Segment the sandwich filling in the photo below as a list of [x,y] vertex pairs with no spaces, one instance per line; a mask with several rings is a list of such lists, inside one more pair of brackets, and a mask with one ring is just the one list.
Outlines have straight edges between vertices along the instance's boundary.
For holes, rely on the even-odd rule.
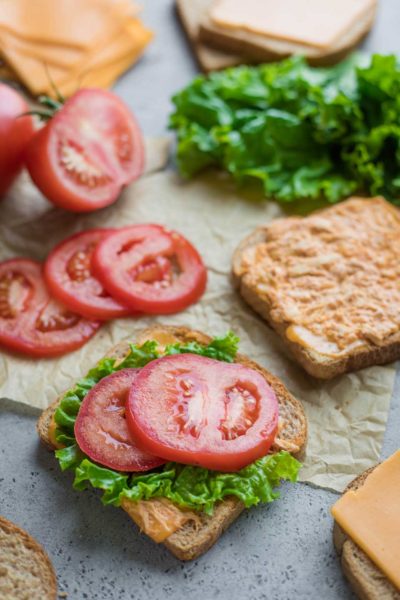
[[248,0],[244,2],[240,0],[217,0],[212,6],[209,13],[212,21],[217,25],[226,29],[241,29],[247,32],[290,42],[299,43],[322,49],[326,49],[335,44],[352,29],[365,14],[374,9],[376,4],[375,0],[336,0],[332,2],[328,0],[265,0]]
[[78,446],[75,435],[75,424],[83,399],[96,384],[109,375],[121,370],[141,368],[162,356],[190,353],[233,364],[237,352],[238,338],[231,333],[222,338],[216,338],[206,346],[196,342],[164,344],[153,341],[147,341],[140,345],[131,345],[128,353],[122,360],[108,357],[103,359],[63,397],[54,417],[56,425],[55,437],[59,448],[56,452],[62,470],[70,469],[75,472],[74,488],[83,489],[89,485],[103,490],[102,503],[122,506],[155,541],[161,541],[188,520],[194,520],[197,513],[212,514],[216,504],[228,496],[235,496],[247,507],[263,502],[271,502],[279,496],[276,490],[282,480],[296,481],[301,464],[286,451],[266,455],[236,472],[221,472],[193,465],[170,462],[144,473],[127,473],[104,467],[89,459]]

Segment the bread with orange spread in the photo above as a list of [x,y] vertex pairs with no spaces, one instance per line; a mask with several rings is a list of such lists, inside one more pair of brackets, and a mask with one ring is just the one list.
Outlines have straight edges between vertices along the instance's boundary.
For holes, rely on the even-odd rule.
[[258,228],[239,245],[233,257],[233,271],[234,281],[244,299],[276,330],[290,354],[313,376],[324,379],[372,365],[388,363],[400,357],[400,263],[398,259],[400,248],[400,211],[382,198],[355,198],[313,213],[306,217],[291,217],[280,219]]
[[[122,507],[139,527],[144,532],[157,542],[162,542],[180,560],[193,560],[208,550],[244,509],[243,503],[235,497],[229,497],[215,506],[212,516],[180,509],[167,499],[153,499],[136,502],[126,499],[122,501]],[[301,457],[306,444],[307,434],[307,424],[304,410],[300,402],[292,396],[279,380],[262,367],[245,356],[238,354],[235,361],[256,370],[263,375],[276,394],[279,405],[279,429],[271,451],[287,450],[296,457]],[[174,327],[157,325],[142,332],[135,341],[140,344],[148,340],[157,340],[161,347],[171,343],[196,341],[201,344],[208,344],[211,340],[206,334],[183,327]],[[54,414],[63,395],[41,414],[37,424],[37,428],[40,439],[49,449],[54,450],[58,447],[54,434]],[[130,348],[128,342],[121,342],[106,355],[122,359]]]

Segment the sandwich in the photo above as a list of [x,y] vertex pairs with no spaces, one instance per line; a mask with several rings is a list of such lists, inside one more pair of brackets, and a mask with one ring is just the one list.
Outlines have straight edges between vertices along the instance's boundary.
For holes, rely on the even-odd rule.
[[333,64],[341,60],[362,41],[371,28],[374,22],[377,4],[377,0],[338,0],[331,2],[316,0],[263,0],[249,0],[245,3],[240,0],[203,0],[204,10],[199,29],[199,41],[209,46],[245,57],[242,62],[255,61],[261,62],[278,60],[293,55],[304,55],[310,64],[319,65]]
[[42,442],[55,452],[62,469],[72,469],[75,473],[74,488],[84,489],[88,484],[103,490],[102,502],[123,508],[144,533],[158,543],[162,543],[180,560],[191,560],[206,552],[243,510],[261,502],[269,502],[278,497],[277,488],[281,480],[296,480],[307,437],[307,423],[302,404],[291,395],[282,383],[261,366],[237,352],[238,340],[232,333],[212,339],[202,333],[185,328],[157,325],[140,333],[135,343],[122,342],[115,347],[84,377],[41,414],[37,427]]
[[400,450],[376,467],[368,470],[355,479],[348,487],[344,494],[331,509],[335,520],[333,532],[334,545],[340,558],[343,572],[357,596],[364,600],[400,600],[400,519],[399,515],[400,497]]
[[236,287],[247,303],[266,320],[281,338],[286,349],[307,372],[317,378],[329,379],[342,373],[393,361],[400,357],[400,266],[398,259],[400,248],[400,211],[382,198],[368,198],[354,198],[304,217],[287,217],[259,227],[240,244],[233,257],[233,276]]
[[5,600],[56,600],[57,594],[57,579],[52,565],[48,556],[40,544],[25,531],[13,523],[3,517],[0,517],[0,599]]

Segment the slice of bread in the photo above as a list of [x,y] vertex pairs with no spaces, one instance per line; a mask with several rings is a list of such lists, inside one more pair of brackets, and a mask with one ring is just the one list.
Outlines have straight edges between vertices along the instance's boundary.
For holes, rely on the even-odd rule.
[[[233,256],[232,270],[234,283],[247,303],[268,322],[271,327],[279,334],[285,347],[295,360],[312,376],[322,379],[329,379],[341,374],[370,366],[388,363],[400,358],[400,329],[385,337],[383,342],[376,343],[371,339],[364,339],[363,343],[337,356],[325,354],[312,347],[307,347],[289,339],[286,334],[288,327],[297,321],[283,318],[277,301],[273,297],[279,285],[269,273],[262,285],[264,291],[260,292],[260,285],[254,281],[252,266],[249,267],[246,257],[270,241],[272,229],[281,224],[294,225],[293,230],[303,222],[315,220],[315,237],[321,239],[324,229],[331,219],[335,219],[346,210],[347,217],[358,222],[358,226],[364,228],[364,235],[368,239],[372,221],[375,217],[377,223],[389,219],[393,220],[392,230],[385,243],[385,232],[379,241],[380,249],[393,254],[390,260],[398,260],[393,236],[400,240],[400,211],[382,198],[352,198],[337,205],[313,213],[307,217],[290,217],[259,227],[240,243]],[[299,281],[298,273],[291,278],[292,289],[297,289],[299,293],[306,291]],[[336,244],[334,239],[331,246],[321,250],[322,261],[326,259]],[[380,267],[376,264],[376,276],[379,277]],[[347,242],[339,239],[337,247]],[[337,296],[338,300],[341,293],[339,282]],[[293,254],[293,260],[302,258]],[[357,256],[352,255],[351,259],[360,260]],[[290,239],[286,238],[286,244],[290,246]],[[349,302],[347,310],[352,309]],[[274,269],[282,268],[279,264]]]
[[[217,505],[212,516],[199,514],[196,519],[189,520],[180,528],[169,536],[164,542],[165,546],[178,558],[182,560],[193,560],[208,550],[243,510],[245,505],[235,497],[229,497]],[[278,400],[280,413],[279,422],[279,431],[273,447],[273,451],[287,450],[300,459],[305,448],[307,437],[307,423],[303,407],[299,401],[292,396],[281,382],[262,367],[245,356],[238,355],[236,361],[260,372],[275,391]],[[140,333],[135,342],[142,344],[147,340],[157,340],[161,347],[171,343],[195,341],[202,344],[210,343],[211,338],[200,332],[183,327],[176,327],[156,325]],[[61,397],[44,411],[38,421],[37,428],[41,440],[50,449],[55,450],[53,430],[54,414]],[[112,349],[108,354],[122,360],[129,348],[128,342],[122,342]],[[124,501],[123,507],[130,516],[135,520],[129,509],[130,501]],[[146,501],[142,501],[142,507],[146,507]]]
[[[340,557],[342,569],[345,576],[348,580],[353,590],[361,600],[400,600],[400,593],[380,570],[335,521],[333,529],[333,539],[336,551]],[[369,475],[375,468],[371,468],[364,472],[350,483],[345,492],[351,489],[356,490],[362,486]]]
[[49,558],[41,546],[25,531],[3,517],[0,517],[0,599],[5,600],[55,600],[57,596],[57,582],[55,573]]
[[210,0],[176,0],[176,9],[186,35],[201,68],[206,73],[238,65],[244,62],[243,57],[237,54],[225,52],[225,51],[208,46],[199,41],[199,30],[200,24],[210,4]]
[[[320,66],[334,64],[342,60],[357,46],[368,33],[374,23],[377,1],[374,1],[371,6],[359,20],[355,26],[340,38],[338,42],[327,49],[321,49],[303,44],[278,39],[239,29],[231,29],[222,27],[214,23],[208,15],[207,9],[205,9],[199,30],[199,41],[212,47],[235,53],[257,62],[264,62],[279,60],[292,55],[304,55],[311,65]],[[213,0],[209,0],[208,5],[210,6]]]

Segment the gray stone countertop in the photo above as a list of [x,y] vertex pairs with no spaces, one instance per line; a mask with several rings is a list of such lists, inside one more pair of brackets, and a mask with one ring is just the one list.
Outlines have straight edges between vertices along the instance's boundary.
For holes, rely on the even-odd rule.
[[[25,528],[44,545],[52,560],[58,575],[60,590],[67,592],[69,600],[161,600],[165,598],[199,600],[274,600],[305,599],[326,600],[347,599],[353,597],[342,575],[331,541],[332,521],[329,510],[337,495],[302,484],[283,486],[281,501],[248,511],[238,519],[206,555],[191,563],[182,564],[162,546],[157,546],[144,536],[140,536],[123,510],[101,506],[97,492],[76,493],[72,488],[72,475],[60,472],[54,457],[39,445],[35,429],[36,411],[0,400],[0,513]],[[156,33],[156,39],[140,64],[120,80],[115,89],[133,109],[147,135],[161,135],[165,133],[171,95],[191,80],[197,69],[174,13],[172,0],[142,0],[145,21]],[[364,46],[367,51],[395,52],[400,50],[400,1],[382,0],[377,24]],[[386,457],[400,447],[400,381],[397,377],[382,455]]]

